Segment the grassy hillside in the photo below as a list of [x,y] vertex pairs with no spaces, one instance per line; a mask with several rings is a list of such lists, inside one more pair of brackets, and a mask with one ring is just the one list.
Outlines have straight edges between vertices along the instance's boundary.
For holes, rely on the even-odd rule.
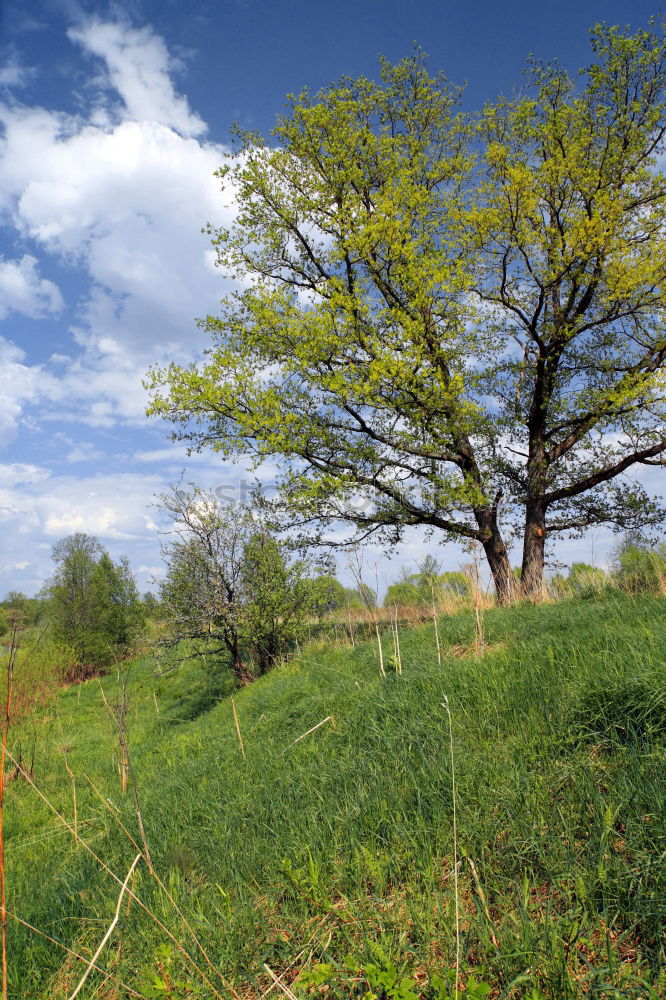
[[[666,889],[666,624],[664,600],[614,597],[486,612],[484,652],[474,653],[474,617],[466,614],[440,620],[445,659],[439,667],[431,624],[401,634],[403,673],[380,680],[371,642],[350,648],[311,644],[299,658],[234,695],[245,752],[241,753],[225,678],[215,681],[196,665],[156,678],[154,661],[137,661],[129,675],[127,727],[146,834],[159,884],[141,860],[130,885],[161,927],[129,896],[123,897],[118,923],[98,961],[114,980],[93,970],[79,997],[259,997],[284,994],[407,1000],[450,997],[458,949],[462,997],[483,997],[486,982],[493,997],[537,998],[602,997],[656,998],[665,995]],[[24,779],[11,783],[6,796],[8,907],[13,913],[81,955],[91,957],[113,917],[120,887],[73,837]],[[70,824],[75,776],[78,834],[122,882],[137,852],[117,820],[139,841],[131,789],[121,794],[117,763],[118,737],[97,681],[64,690],[38,725],[35,783]],[[11,997],[69,997],[85,964],[12,919],[10,926]],[[454,841],[449,700],[456,785],[457,846]],[[116,677],[103,680],[105,698],[112,707],[118,694]],[[460,931],[456,936],[456,880]],[[268,969],[285,981],[275,986]]]

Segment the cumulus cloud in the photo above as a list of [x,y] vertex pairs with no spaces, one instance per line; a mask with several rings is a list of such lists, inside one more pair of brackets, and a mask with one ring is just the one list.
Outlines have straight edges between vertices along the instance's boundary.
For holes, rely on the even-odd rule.
[[0,109],[6,133],[0,157],[0,186],[12,201],[7,207],[17,228],[64,262],[85,268],[92,288],[80,308],[79,340],[109,352],[117,344],[126,352],[145,354],[157,347],[190,340],[196,316],[214,308],[223,291],[220,274],[212,270],[208,261],[209,245],[199,230],[207,220],[219,223],[229,216],[213,174],[223,155],[222,148],[185,138],[163,125],[144,122],[123,122],[108,130],[87,124],[75,131],[61,116],[38,109]]
[[0,257],[0,319],[4,319],[10,312],[17,312],[31,318],[41,318],[50,314],[57,314],[62,310],[64,303],[60,291],[55,283],[39,276],[36,257],[27,254],[20,259],[8,260]]
[[[210,243],[200,230],[204,222],[225,223],[234,211],[232,198],[223,199],[214,172],[221,162],[225,147],[198,139],[206,128],[174,88],[171,75],[175,65],[163,41],[149,29],[129,29],[118,24],[94,20],[70,32],[70,38],[103,63],[104,73],[97,86],[122,98],[101,115],[96,103],[85,117],[16,104],[0,105],[0,214],[21,236],[87,281],[71,332],[75,342],[71,358],[54,359],[50,370],[59,384],[41,382],[45,401],[56,404],[56,411],[45,408],[43,418],[62,412],[64,419],[80,418],[96,426],[109,426],[118,420],[133,422],[142,419],[146,400],[140,381],[149,363],[192,358],[202,345],[194,323],[196,317],[214,311],[224,290],[224,279],[211,265]],[[40,275],[36,257],[28,253],[21,260],[0,262],[0,317],[11,310],[36,318],[56,313],[64,306],[57,286]],[[15,426],[20,399],[33,399],[31,394],[12,393],[9,424]]]
[[207,132],[207,127],[200,117],[191,111],[185,97],[176,94],[169,74],[180,65],[170,55],[163,40],[148,27],[133,29],[119,23],[104,22],[96,19],[79,28],[69,30],[68,35],[71,40],[81,44],[86,51],[104,60],[110,85],[122,99],[127,117],[135,121],[155,122],[176,130],[185,136],[196,136]]
[[[38,467],[13,465],[0,469],[0,528],[3,534],[4,571],[8,573],[29,555],[30,576],[21,579],[21,586],[32,591],[37,590],[52,571],[50,553],[52,544],[61,537],[80,531],[99,537],[116,558],[129,549],[143,561],[153,561],[158,549],[155,527],[149,513],[149,505],[162,483],[159,476],[146,476],[139,473],[101,473],[86,477],[50,475],[47,470]],[[2,473],[8,469],[10,474],[6,477]]]
[[2,376],[0,383],[0,447],[4,447],[15,439],[25,405],[37,401],[45,390],[45,379],[40,366],[24,364],[26,353],[0,336],[0,369]]
[[[148,473],[139,467],[129,472],[124,461],[125,472],[117,469],[92,472],[87,475],[54,472],[43,466],[21,462],[0,464],[0,531],[4,540],[0,573],[6,573],[6,589],[12,588],[17,564],[28,557],[29,573],[21,575],[20,586],[28,592],[36,592],[52,572],[51,547],[59,538],[77,532],[84,532],[97,537],[109,550],[114,558],[129,552],[143,586],[155,575],[160,549],[159,524],[164,520],[155,508],[156,497],[167,490],[170,479],[178,480],[172,469],[155,467]],[[205,490],[214,487],[224,469],[223,465],[211,462],[208,468],[189,469],[185,477],[187,481],[196,480]],[[57,443],[67,446],[70,439],[63,433],[55,436]]]

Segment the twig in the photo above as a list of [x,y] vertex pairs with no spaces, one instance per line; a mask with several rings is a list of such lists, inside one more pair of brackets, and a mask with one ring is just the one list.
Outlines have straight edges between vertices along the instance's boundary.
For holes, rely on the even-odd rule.
[[376,614],[371,606],[363,579],[362,567],[362,563],[358,552],[354,552],[355,561],[349,558],[348,565],[357,584],[358,591],[369,615],[373,623],[378,645],[379,672],[382,679],[386,678],[382,645],[380,632]]
[[328,722],[332,722],[333,720],[331,716],[329,716],[314,726],[305,733],[300,736],[288,746],[293,746],[308,735],[316,730],[326,723]]
[[483,889],[474,863],[471,857],[468,856],[467,859],[484,912],[490,926],[491,937],[495,947],[499,952],[499,943],[494,929],[494,925],[489,910],[486,897]]
[[440,640],[434,593],[434,587],[431,583],[432,609],[432,613],[434,628],[436,645],[438,665],[440,668],[442,664],[442,657]]
[[73,823],[74,839],[78,844],[78,824],[77,801],[75,778],[75,776],[68,766],[66,754],[65,753],[64,760],[66,769],[72,783],[73,805]]
[[233,713],[236,731],[237,735],[242,756],[245,757],[245,752],[237,715],[235,704],[233,697],[230,698],[231,702]]
[[399,675],[402,675],[402,666],[400,646],[398,622],[398,610],[396,605],[393,610],[392,622],[394,643],[395,655],[395,660],[396,670]]
[[283,983],[280,979],[265,962],[264,967],[278,988],[291,1000],[299,1000],[287,985]]
[[128,674],[126,669],[121,673],[119,668],[118,675],[121,698],[112,709],[106,698],[101,683],[100,688],[105,705],[110,714],[116,721],[118,728],[119,743],[121,754],[121,791],[125,792],[127,776],[129,777],[139,832],[143,845],[145,858],[149,872],[153,872],[152,860],[144,827],[137,785],[130,757],[126,726],[127,706],[127,690]]
[[20,618],[17,613],[12,622],[12,627],[10,651],[7,666],[7,677],[6,706],[2,738],[2,748],[0,758],[0,907],[2,966],[2,1000],[7,1000],[8,992],[7,940],[6,882],[5,875],[4,828],[3,822],[4,812],[5,765],[11,710],[14,670],[18,646],[18,633],[21,626]]
[[75,1000],[76,996],[79,994],[103,949],[110,937],[118,922],[123,898],[135,869],[142,857],[142,853],[138,853],[134,860],[122,885],[118,899],[115,912],[114,917],[76,988],[69,997],[68,1000]]

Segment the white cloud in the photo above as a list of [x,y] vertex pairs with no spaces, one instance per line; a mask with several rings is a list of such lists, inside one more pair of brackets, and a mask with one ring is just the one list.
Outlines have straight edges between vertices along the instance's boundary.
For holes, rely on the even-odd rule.
[[137,572],[144,574],[149,578],[156,577],[163,577],[165,574],[165,567],[163,566],[142,565],[137,568]]
[[223,289],[220,273],[211,271],[208,261],[209,243],[199,230],[206,221],[220,222],[229,217],[229,205],[225,210],[214,173],[222,158],[223,148],[183,138],[165,126],[142,122],[124,122],[109,130],[85,124],[72,134],[69,121],[38,109],[3,109],[0,116],[5,126],[4,147],[0,153],[0,187],[13,197],[9,208],[17,228],[63,261],[83,266],[91,282],[91,291],[81,309],[77,336],[83,344],[93,343],[107,355],[119,349],[136,354],[187,341],[193,334],[195,317],[215,308]]
[[34,75],[34,69],[22,65],[19,61],[17,54],[14,52],[5,58],[3,64],[0,68],[0,87],[7,88],[21,87],[25,85],[30,77]]
[[[41,370],[24,366],[0,419],[0,444],[12,439],[23,407],[41,396],[45,403],[39,419],[83,420],[92,426],[107,427],[119,422],[142,422],[147,396],[140,383],[148,365],[173,359],[184,362],[199,352],[203,341],[195,327],[195,318],[215,311],[226,284],[222,274],[211,266],[211,247],[200,228],[209,220],[216,226],[232,219],[234,198],[222,195],[214,173],[223,158],[224,147],[197,139],[205,130],[202,121],[190,111],[186,99],[176,93],[170,74],[175,66],[162,40],[151,31],[93,20],[69,34],[88,52],[104,60],[106,73],[99,87],[114,88],[123,101],[100,111],[99,101],[85,118],[14,103],[0,107],[0,214],[25,238],[87,280],[87,288],[78,304],[72,358],[59,353],[47,366],[50,377],[36,380]],[[57,312],[64,305],[58,287],[40,276],[36,258],[28,254],[19,261],[0,262],[0,317],[11,310],[36,318]]]
[[70,39],[81,44],[86,51],[104,60],[110,85],[123,100],[127,117],[135,121],[155,122],[173,128],[185,136],[196,136],[202,134],[208,129],[200,117],[191,111],[185,97],[176,94],[170,78],[171,71],[179,67],[179,63],[171,57],[162,39],[149,28],[132,29],[125,25],[92,20],[87,25],[67,32]]
[[42,470],[27,466],[9,467],[14,476],[6,479],[0,466],[0,527],[3,537],[4,572],[11,587],[12,569],[29,556],[30,572],[22,577],[21,587],[34,592],[52,572],[51,545],[61,537],[79,531],[97,536],[116,559],[129,549],[140,562],[153,563],[158,547],[155,527],[148,512],[154,494],[162,485],[159,478],[130,473],[102,473],[88,477],[41,475]]
[[49,470],[42,467],[30,464],[18,463],[9,463],[7,464],[0,464],[0,481],[4,487],[14,487],[20,485],[30,485],[42,482],[50,476]]
[[4,319],[10,312],[17,312],[31,318],[40,318],[60,312],[64,305],[61,293],[54,282],[40,277],[38,271],[38,262],[34,256],[27,254],[20,259],[8,260],[0,257],[0,319]]
[[[159,528],[163,518],[155,506],[157,496],[167,490],[171,469],[154,467],[148,471],[128,471],[122,456],[117,456],[104,470],[87,475],[59,474],[41,466],[25,463],[0,463],[0,532],[4,541],[0,573],[4,572],[7,590],[13,586],[13,566],[29,557],[29,572],[21,577],[21,589],[35,593],[52,571],[51,545],[61,537],[77,532],[84,532],[96,536],[109,550],[114,559],[128,552],[143,586],[154,576],[159,556]],[[211,464],[209,468],[187,469],[185,481],[198,481],[204,489],[214,487],[225,469],[224,463]],[[71,439],[61,432],[54,436],[53,443],[65,452]]]
[[43,373],[40,366],[31,366],[24,363],[26,353],[0,336],[0,369],[2,376],[0,383],[0,448],[5,446],[15,439],[25,405],[36,401],[42,394],[49,380]]

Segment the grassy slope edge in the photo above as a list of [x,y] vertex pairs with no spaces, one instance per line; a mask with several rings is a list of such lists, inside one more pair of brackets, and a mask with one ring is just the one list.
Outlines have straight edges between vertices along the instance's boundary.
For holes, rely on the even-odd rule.
[[[131,674],[128,730],[152,860],[216,966],[243,997],[260,996],[271,986],[265,965],[283,975],[300,997],[309,992],[397,999],[450,996],[444,981],[455,960],[451,774],[444,695],[451,705],[457,786],[463,984],[470,973],[490,984],[496,997],[588,997],[656,998],[665,994],[666,840],[666,619],[663,599],[612,597],[492,610],[485,616],[485,655],[459,654],[473,645],[473,616],[462,614],[439,622],[444,645],[453,652],[438,668],[431,625],[401,633],[403,674],[380,681],[371,642],[348,648],[312,644],[294,661],[234,695],[246,756],[240,752],[225,681],[212,682],[198,666],[156,678],[154,661],[138,661]],[[91,955],[113,916],[119,888],[72,839],[23,780],[9,786],[7,812],[9,909],[82,954]],[[122,879],[136,853],[85,779],[90,778],[135,831],[131,796],[119,794],[114,732],[96,680],[63,691],[39,726],[36,783],[71,822],[73,801],[64,759],[76,778],[79,832]],[[214,996],[167,938],[135,905],[128,905],[100,964],[145,997]],[[12,997],[66,997],[82,973],[83,964],[14,922],[10,940]],[[187,948],[188,935],[143,866],[133,888]],[[118,998],[129,995],[94,972],[80,996]],[[102,681],[109,701],[115,697],[115,678]],[[297,738],[328,716],[332,720],[296,743]]]

